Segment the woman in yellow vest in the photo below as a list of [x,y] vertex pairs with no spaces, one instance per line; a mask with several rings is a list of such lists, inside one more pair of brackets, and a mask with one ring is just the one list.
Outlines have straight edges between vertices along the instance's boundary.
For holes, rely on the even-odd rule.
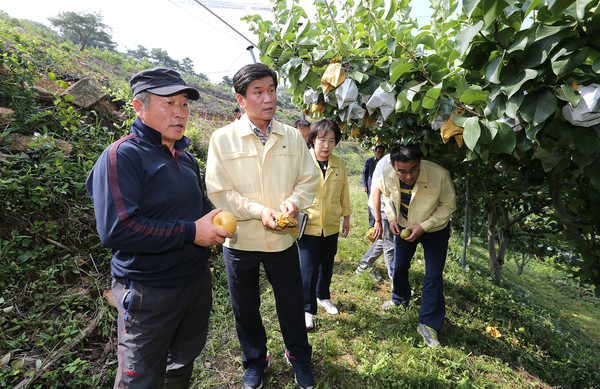
[[314,162],[319,168],[322,173],[315,197],[311,206],[307,211],[309,219],[303,235],[298,241],[298,246],[300,254],[305,307],[305,320],[307,329],[314,328],[314,318],[319,304],[330,314],[337,314],[338,310],[331,301],[330,288],[334,260],[337,250],[337,242],[340,230],[340,217],[343,217],[342,228],[342,235],[345,239],[349,232],[349,226],[351,210],[349,196],[348,180],[345,165],[342,159],[332,154],[335,147],[341,139],[341,132],[338,125],[332,119],[318,119],[311,125],[308,135],[308,141],[312,147],[311,152]]

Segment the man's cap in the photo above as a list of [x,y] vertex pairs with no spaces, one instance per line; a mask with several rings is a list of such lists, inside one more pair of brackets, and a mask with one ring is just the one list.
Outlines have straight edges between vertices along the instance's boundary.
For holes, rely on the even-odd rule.
[[133,96],[141,92],[146,91],[159,96],[167,96],[182,92],[186,92],[190,100],[199,100],[199,92],[194,88],[187,86],[179,73],[173,69],[157,67],[157,68],[142,70],[133,76],[130,81],[130,86]]

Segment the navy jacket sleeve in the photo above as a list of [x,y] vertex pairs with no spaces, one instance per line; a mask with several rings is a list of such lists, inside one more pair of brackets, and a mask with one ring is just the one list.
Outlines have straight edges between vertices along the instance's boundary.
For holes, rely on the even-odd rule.
[[[195,235],[195,226],[194,221],[209,207],[204,207],[205,196],[200,187],[191,194],[185,195],[183,200],[179,197],[186,190],[185,183],[176,189],[171,182],[159,182],[149,185],[148,172],[138,154],[122,152],[118,145],[113,145],[103,153],[92,170],[86,182],[86,187],[94,204],[98,233],[104,245],[113,249],[136,253],[163,252],[181,248],[185,243],[193,242]],[[188,197],[195,195],[200,212],[191,210],[188,217],[181,209],[181,201],[189,202]],[[199,184],[199,178],[194,174],[185,181],[191,186]],[[148,212],[142,210],[153,210]]]
[[367,187],[368,173],[368,168],[369,160],[368,158],[365,162],[363,169],[362,176],[362,184],[363,188],[366,187]]

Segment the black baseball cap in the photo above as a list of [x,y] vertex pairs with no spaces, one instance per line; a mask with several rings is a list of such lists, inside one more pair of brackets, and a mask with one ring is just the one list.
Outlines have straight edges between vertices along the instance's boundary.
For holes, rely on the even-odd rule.
[[182,92],[186,92],[190,100],[199,100],[199,92],[194,88],[187,86],[179,73],[173,69],[157,67],[157,68],[143,70],[135,74],[130,81],[130,86],[133,96],[141,92],[146,91],[159,96],[167,96]]

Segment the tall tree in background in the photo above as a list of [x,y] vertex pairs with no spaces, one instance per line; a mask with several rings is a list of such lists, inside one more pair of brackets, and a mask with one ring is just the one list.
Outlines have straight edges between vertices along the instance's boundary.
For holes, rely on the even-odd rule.
[[114,50],[116,46],[108,32],[112,29],[103,23],[103,17],[101,13],[79,13],[68,11],[66,12],[61,12],[55,17],[49,19],[53,26],[57,28],[62,33],[64,37],[69,39],[80,46],[80,51],[84,51],[86,47],[90,46],[112,50]]

